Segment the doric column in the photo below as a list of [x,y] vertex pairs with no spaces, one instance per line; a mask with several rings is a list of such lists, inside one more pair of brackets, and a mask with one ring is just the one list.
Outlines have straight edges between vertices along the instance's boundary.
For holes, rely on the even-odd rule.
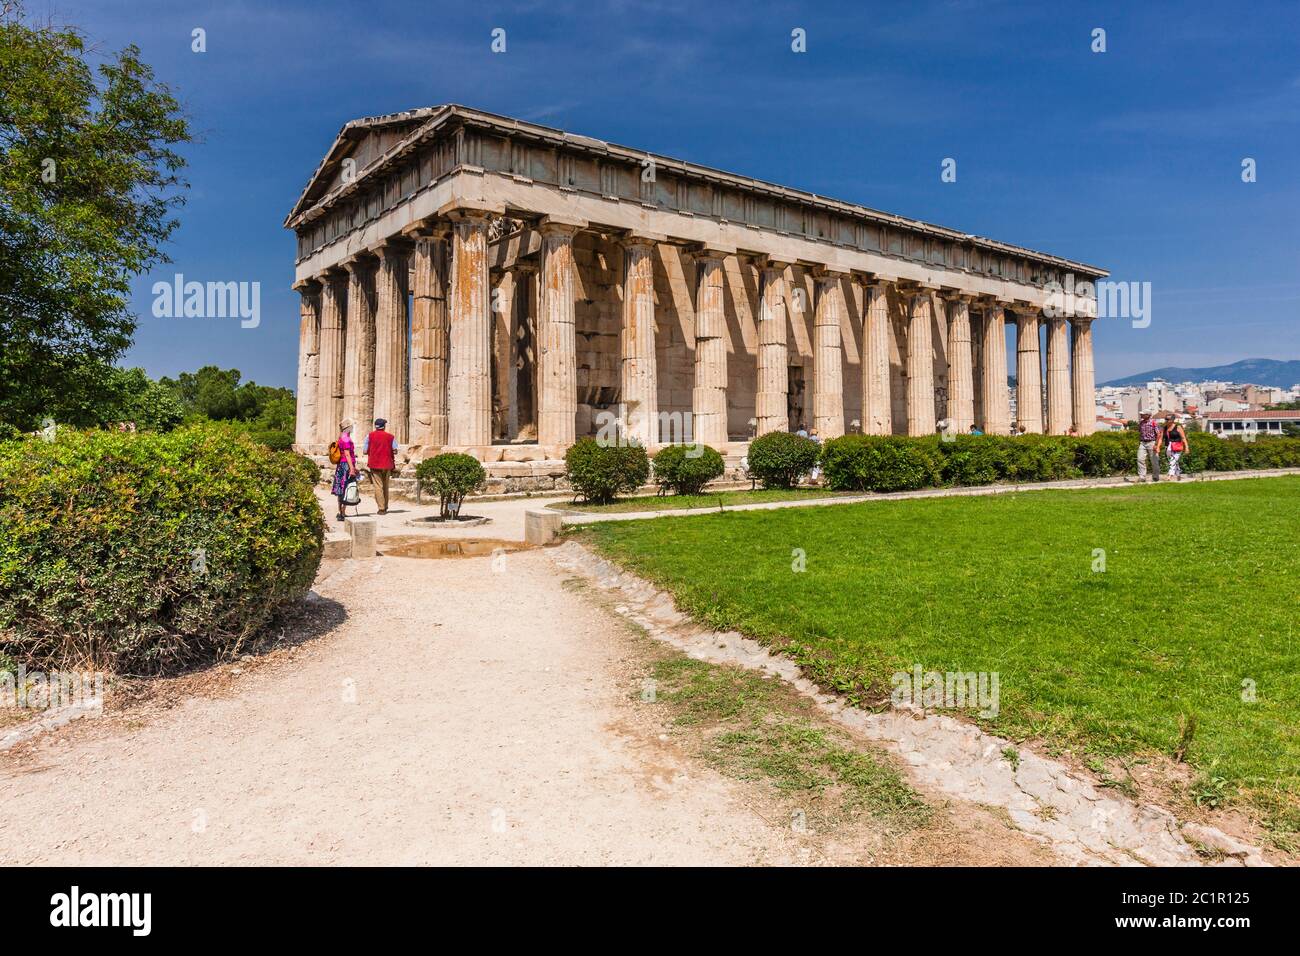
[[1073,424],[1080,436],[1092,434],[1095,430],[1096,419],[1095,380],[1091,326],[1093,321],[1091,317],[1077,317],[1070,320],[1073,328],[1072,356]]
[[444,227],[434,227],[417,235],[412,261],[412,320],[411,403],[408,436],[411,445],[433,450],[448,443],[447,389],[448,367],[448,323],[447,268],[448,252],[446,238],[449,231]]
[[1072,406],[1070,391],[1069,351],[1067,321],[1063,316],[1047,318],[1048,339],[1047,344],[1047,428],[1048,434],[1067,434],[1071,424]]
[[980,309],[972,304],[969,310],[971,333],[972,370],[974,402],[973,405],[973,422],[982,429],[985,418],[983,403],[983,353],[984,317]]
[[907,399],[908,433],[911,437],[935,434],[935,404],[933,374],[933,351],[931,327],[932,315],[932,291],[923,289],[910,295],[907,341]]
[[626,436],[648,448],[659,443],[658,387],[656,362],[654,270],[655,242],[652,238],[633,235],[624,240],[624,271],[623,312],[620,339],[621,369],[620,384]]
[[449,322],[449,356],[447,389],[448,445],[458,447],[491,445],[491,386],[490,373],[492,324],[487,255],[488,217],[473,211],[458,211],[454,217],[452,248],[451,299]]
[[346,316],[347,276],[341,273],[326,273],[321,278],[320,370],[318,426],[317,430],[318,442],[328,444],[338,436],[340,423],[343,418],[343,383]]
[[541,225],[541,310],[539,326],[540,353],[539,370],[539,444],[546,446],[569,446],[575,441],[577,405],[576,330],[574,290],[573,238],[580,226],[548,220]]
[[763,258],[759,264],[760,278],[760,305],[758,329],[757,380],[756,386],[755,435],[788,431],[789,382],[787,334],[787,285],[784,272],[790,263]]
[[294,284],[300,295],[300,333],[295,425],[295,445],[300,452],[305,452],[318,442],[318,398],[320,346],[320,282],[307,281]]
[[1040,318],[1037,308],[1017,305],[1017,403],[1019,423],[1030,433],[1043,433],[1042,375],[1040,349]]
[[347,322],[345,340],[343,416],[355,422],[355,435],[364,435],[371,429],[374,416],[376,355],[375,292],[374,284],[376,279],[374,258],[364,254],[343,264],[348,276],[347,289]]
[[886,284],[878,280],[872,280],[865,286],[864,297],[863,363],[862,378],[862,427],[864,434],[887,435],[892,433],[892,413],[890,385],[890,322]]
[[824,272],[817,277],[817,300],[815,306],[813,334],[814,364],[813,387],[813,426],[821,439],[826,440],[844,435],[843,366],[840,322],[843,310],[841,275],[833,272]]
[[389,429],[399,443],[406,443],[409,408],[409,333],[407,317],[408,284],[411,247],[406,241],[389,241],[379,248],[379,264],[376,276],[374,399],[373,412],[359,429],[369,428],[374,417],[387,419]]
[[695,320],[695,381],[692,400],[694,440],[722,450],[728,439],[726,394],[727,376],[727,343],[724,298],[724,253],[713,250],[706,250],[697,254],[697,296]]
[[968,296],[957,296],[947,301],[948,406],[945,414],[950,423],[950,431],[959,434],[967,433],[974,421],[974,398],[972,346]]
[[516,278],[512,270],[506,268],[497,275],[493,284],[491,309],[493,316],[492,369],[492,431],[494,439],[507,439],[517,426],[511,426],[516,406],[510,391],[515,364],[514,345],[514,321],[516,286]]
[[982,409],[984,414],[983,431],[991,435],[1008,435],[1010,426],[1009,397],[1007,383],[1007,369],[1004,308],[1000,305],[994,304],[985,308],[981,352]]

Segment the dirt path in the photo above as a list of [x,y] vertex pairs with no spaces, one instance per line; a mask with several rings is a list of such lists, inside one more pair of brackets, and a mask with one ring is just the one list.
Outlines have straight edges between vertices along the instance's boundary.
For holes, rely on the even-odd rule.
[[0,860],[6,863],[95,864],[226,863],[785,863],[799,860],[792,836],[770,826],[743,805],[739,785],[618,732],[628,695],[617,679],[627,636],[605,612],[562,587],[545,555],[511,555],[507,575],[493,571],[491,559],[427,561],[389,558],[345,567],[319,588],[325,598],[346,605],[347,621],[279,666],[248,666],[225,698],[196,697],[142,721],[88,720],[0,757]]

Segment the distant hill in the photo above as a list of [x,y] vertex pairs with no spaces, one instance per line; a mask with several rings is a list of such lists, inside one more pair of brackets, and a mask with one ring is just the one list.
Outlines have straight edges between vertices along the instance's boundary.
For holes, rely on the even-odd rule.
[[1212,367],[1196,368],[1166,367],[1111,380],[1100,384],[1107,386],[1140,385],[1158,378],[1174,383],[1188,381],[1223,380],[1236,383],[1288,388],[1300,382],[1300,360],[1245,359],[1231,364]]

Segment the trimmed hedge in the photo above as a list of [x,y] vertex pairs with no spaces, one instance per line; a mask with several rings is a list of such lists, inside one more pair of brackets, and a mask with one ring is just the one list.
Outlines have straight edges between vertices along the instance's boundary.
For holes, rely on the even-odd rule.
[[792,488],[817,465],[821,446],[810,438],[787,432],[769,432],[756,438],[750,443],[748,453],[748,472],[768,488]]
[[827,441],[821,452],[821,461],[828,486],[837,490],[869,490],[882,492],[912,490],[937,484],[941,481],[941,465],[933,447],[937,442],[932,439],[911,439],[900,436],[873,436],[851,434]]
[[313,491],[317,470],[300,455],[270,450],[234,428],[208,424],[181,428],[165,434],[59,429],[53,442],[34,437],[0,442],[0,654],[45,667],[89,667],[133,674],[160,673],[235,654],[282,606],[307,594],[322,557],[323,518]]
[[486,481],[486,472],[481,463],[471,455],[460,453],[443,453],[423,460],[416,466],[416,478],[421,490],[438,493],[440,500],[440,517],[444,519],[451,517],[453,511],[458,514],[464,497],[479,488]]
[[647,482],[650,472],[649,459],[643,446],[633,443],[604,444],[590,437],[583,437],[570,447],[565,455],[566,477],[576,494],[591,503],[608,503],[618,495],[631,493]]
[[715,449],[706,445],[668,445],[660,450],[653,458],[654,481],[664,490],[670,490],[679,495],[698,495],[707,483],[720,477],[726,472],[723,456]]
[[[912,490],[925,487],[978,485],[1002,482],[1037,482],[1135,473],[1138,439],[1134,432],[1107,432],[1085,437],[1030,435],[1015,437],[989,436],[958,436],[949,441],[928,437],[847,435],[827,441],[819,457],[829,487],[836,490],[879,491]],[[1249,443],[1203,433],[1189,434],[1190,450],[1183,458],[1184,473],[1300,466],[1300,438],[1266,437]]]

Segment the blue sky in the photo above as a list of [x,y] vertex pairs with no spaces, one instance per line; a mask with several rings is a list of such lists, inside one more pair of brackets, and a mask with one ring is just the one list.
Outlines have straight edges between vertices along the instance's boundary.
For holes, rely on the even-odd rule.
[[[102,52],[134,43],[186,104],[200,139],[186,150],[192,190],[169,251],[173,262],[136,283],[137,341],[126,359],[157,376],[216,362],[265,384],[294,385],[298,307],[292,284],[294,240],[280,223],[341,125],[355,117],[454,101],[804,189],[1103,266],[1117,279],[1153,283],[1152,322],[1147,329],[1117,319],[1095,329],[1098,380],[1167,365],[1212,365],[1247,357],[1300,358],[1300,3],[1025,3],[960,1],[907,3],[523,2],[519,3],[263,2],[187,3],[180,0],[27,0],[28,14],[79,26]],[[247,330],[235,319],[154,318],[150,287],[178,272],[188,279],[261,282],[261,325]],[[507,52],[491,53],[491,30],[506,29]],[[957,159],[957,182],[941,182],[941,162]],[[191,30],[206,30],[207,52],[191,52]],[[790,51],[794,28],[806,30],[807,53]],[[1257,182],[1242,183],[1241,162],[1256,160]],[[1093,29],[1106,30],[1106,53],[1091,52]]]

